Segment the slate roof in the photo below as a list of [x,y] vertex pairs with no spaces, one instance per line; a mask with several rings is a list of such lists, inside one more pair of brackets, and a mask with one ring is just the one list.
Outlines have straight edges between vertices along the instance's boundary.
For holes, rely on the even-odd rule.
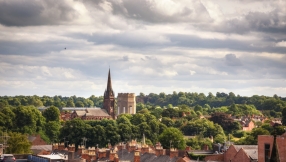
[[86,111],[75,111],[78,116],[81,117],[85,115],[86,113]]
[[31,145],[31,150],[41,150],[52,151],[52,145],[33,145],[32,147]]
[[[155,154],[149,153],[143,153],[145,154],[141,154],[140,158],[140,162],[176,162],[179,158],[177,157],[173,157],[175,158],[170,159],[169,155],[162,155],[157,157]],[[127,161],[134,162],[134,151],[130,152],[127,151],[129,150],[123,149],[125,150],[120,150],[117,152],[118,158],[119,156],[119,161]],[[99,159],[98,158],[97,162],[109,160],[109,158],[107,157]]]
[[238,152],[242,147],[243,149],[248,156],[252,159],[258,159],[258,145],[234,145],[235,148]]
[[97,108],[88,108],[85,110],[89,113],[94,115],[95,116],[110,116],[105,109]]

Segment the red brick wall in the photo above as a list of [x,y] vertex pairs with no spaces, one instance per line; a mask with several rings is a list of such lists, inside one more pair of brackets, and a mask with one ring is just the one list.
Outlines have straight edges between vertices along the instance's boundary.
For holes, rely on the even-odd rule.
[[228,162],[234,158],[234,157],[237,153],[237,151],[233,145],[231,145],[228,150],[224,153],[224,162]]
[[286,160],[286,141],[285,137],[277,137],[276,140],[278,151],[279,157],[281,162],[285,162]]
[[40,135],[36,135],[36,137],[34,141],[32,141],[32,145],[47,145],[47,143],[42,139],[41,139]]
[[217,154],[215,155],[210,155],[206,156],[204,160],[207,161],[223,161],[224,159],[224,155],[222,154]]
[[269,135],[259,135],[258,138],[258,162],[265,162],[265,144],[270,144],[270,154],[273,146],[274,137]]
[[250,162],[250,158],[249,157],[245,152],[243,149],[240,149],[237,154],[236,154],[234,158],[231,162]]

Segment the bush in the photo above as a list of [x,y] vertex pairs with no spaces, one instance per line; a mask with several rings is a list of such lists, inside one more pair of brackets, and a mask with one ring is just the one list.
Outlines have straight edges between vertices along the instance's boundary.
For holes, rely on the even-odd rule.
[[234,133],[232,135],[237,138],[241,138],[246,136],[246,132],[241,130],[236,130],[238,131],[234,131]]

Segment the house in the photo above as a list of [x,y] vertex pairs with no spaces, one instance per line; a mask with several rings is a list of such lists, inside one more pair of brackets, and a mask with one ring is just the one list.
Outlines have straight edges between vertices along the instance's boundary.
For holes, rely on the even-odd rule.
[[224,162],[242,162],[242,161],[257,162],[258,160],[258,146],[256,145],[230,145],[230,146],[226,151],[224,154]]
[[285,162],[286,160],[286,156],[285,152],[286,148],[286,133],[285,133],[280,136],[273,135],[275,136],[269,135],[259,135],[258,138],[258,162],[264,162],[271,159],[271,158],[275,159],[275,158],[279,160],[281,162]]

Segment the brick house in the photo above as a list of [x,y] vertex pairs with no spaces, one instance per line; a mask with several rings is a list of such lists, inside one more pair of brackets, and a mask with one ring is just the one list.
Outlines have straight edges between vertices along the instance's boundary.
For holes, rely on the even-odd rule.
[[41,138],[39,134],[35,135],[30,135],[28,136],[28,140],[31,142],[32,146],[35,145],[47,145],[47,143]]
[[[280,136],[264,135],[259,135],[258,138],[258,162],[264,162],[268,160],[270,160],[271,156],[273,156],[272,154],[273,148],[276,148],[277,150],[277,159],[281,160],[279,161],[281,162],[285,162],[286,160],[286,153],[285,155],[286,149],[286,133],[284,133],[284,134]],[[276,141],[276,143],[273,142]]]
[[71,113],[66,111],[64,111],[60,113],[60,120],[65,121],[71,120]]

